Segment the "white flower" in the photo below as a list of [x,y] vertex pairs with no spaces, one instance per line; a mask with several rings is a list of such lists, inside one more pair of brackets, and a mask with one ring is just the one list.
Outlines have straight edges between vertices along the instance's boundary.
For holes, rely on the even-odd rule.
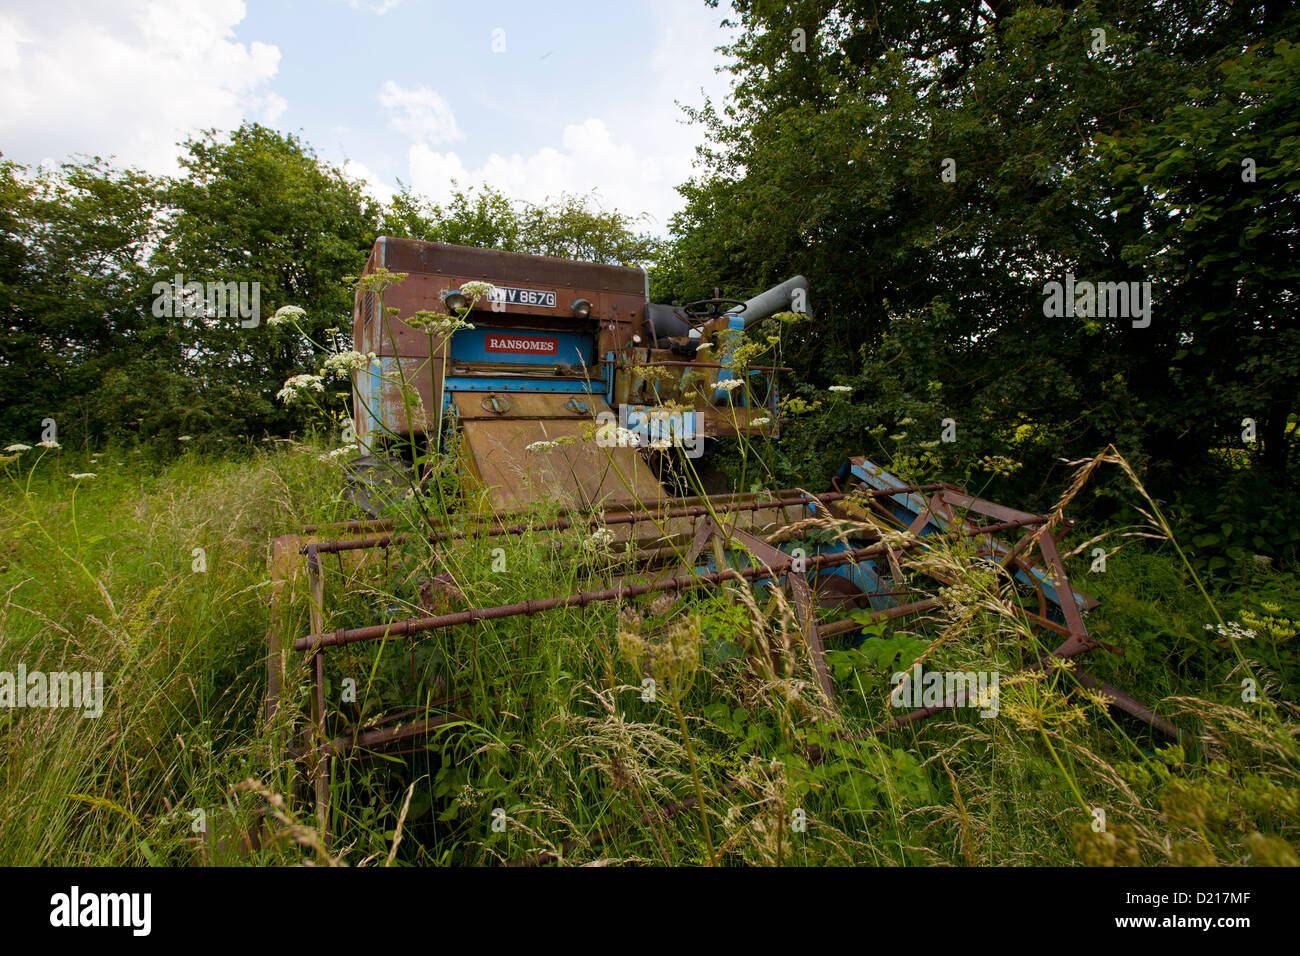
[[492,301],[497,294],[497,288],[490,283],[479,281],[472,281],[464,284],[460,290],[463,294],[472,299],[486,298]]
[[349,377],[352,372],[361,370],[370,362],[369,356],[354,350],[332,355],[325,360],[322,370],[322,377],[336,377],[341,379]]
[[743,381],[739,379],[733,379],[718,380],[714,386],[718,389],[724,390],[729,392],[743,385]]
[[285,383],[284,387],[277,393],[276,398],[284,401],[287,406],[295,400],[303,396],[310,390],[323,391],[323,377],[316,375],[302,374],[290,377]]
[[306,313],[301,307],[290,305],[279,308],[267,321],[268,326],[276,327],[283,324],[296,322],[299,319],[305,317]]
[[317,456],[319,460],[329,462],[337,459],[343,456],[351,454],[353,450],[352,446],[345,446]]
[[7,446],[4,451],[8,453],[21,452],[31,450],[31,446],[25,444],[18,443]]
[[558,442],[553,440],[541,440],[530,443],[526,446],[525,450],[529,452],[542,452],[558,446]]
[[1223,637],[1233,640],[1238,640],[1256,637],[1256,632],[1252,629],[1244,627],[1238,622],[1229,620],[1225,625],[1205,625],[1205,630],[1213,630]]
[[705,341],[698,344],[696,351],[702,351],[713,348],[713,343]]
[[641,439],[637,433],[622,427],[615,426],[610,423],[600,427],[596,432],[595,439],[598,446],[603,448],[616,447],[639,447]]
[[615,533],[610,528],[599,528],[590,535],[584,542],[584,547],[589,550],[594,551],[603,551],[612,543],[615,537]]
[[96,473],[72,473],[70,477],[77,480],[84,479],[91,479],[96,477]]
[[771,420],[767,415],[750,420],[750,427],[761,427],[770,424]]
[[192,440],[192,436],[188,435],[183,435],[178,437],[178,441],[185,442]]
[[57,441],[42,441],[37,443],[37,447],[48,448],[60,448],[61,446]]
[[831,385],[827,390],[833,393],[848,393],[852,392],[852,387],[844,385]]

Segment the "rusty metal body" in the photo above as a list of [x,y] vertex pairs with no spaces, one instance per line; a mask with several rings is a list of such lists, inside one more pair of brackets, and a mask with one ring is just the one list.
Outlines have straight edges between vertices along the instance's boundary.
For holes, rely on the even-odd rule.
[[[358,445],[365,453],[418,438],[423,445],[459,455],[461,477],[480,490],[496,489],[496,508],[554,499],[581,509],[607,503],[643,506],[661,502],[664,492],[638,452],[663,438],[697,457],[707,437],[775,433],[778,369],[757,365],[744,370],[746,389],[716,387],[719,380],[739,375],[725,361],[727,347],[753,316],[722,314],[701,318],[688,336],[659,340],[650,312],[645,270],[381,236],[371,253],[353,307],[354,348],[376,360],[353,374],[354,419]],[[473,282],[491,283],[496,294],[472,298],[465,325],[448,332],[421,326],[417,313],[445,311],[444,300]],[[385,272],[404,277],[379,292],[363,280]],[[596,446],[614,446],[608,456],[583,438],[599,427]],[[549,453],[540,458],[527,452],[541,445]]]
[[[438,405],[454,392],[518,392],[590,394],[584,371],[597,377],[596,356],[625,350],[647,297],[645,270],[478,249],[438,243],[379,237],[362,274],[367,277],[382,269],[407,276],[382,293],[360,288],[355,299],[353,323],[355,349],[364,354],[375,353],[383,363],[381,369],[360,371],[354,384],[357,434],[363,441],[383,423],[394,434],[428,434]],[[472,329],[434,338],[406,321],[420,311],[444,311],[443,297],[472,281],[487,281],[497,286],[532,293],[509,302],[479,302],[471,314]],[[398,385],[403,377],[418,388],[424,416],[409,423]],[[581,320],[572,315],[571,304],[581,298],[593,304],[590,317]]]
[[[592,427],[665,400],[689,404],[704,420],[703,436],[774,432],[777,369],[758,370],[768,386],[765,404],[752,408],[715,383],[732,373],[717,352],[697,347],[744,328],[738,312],[717,313],[691,331],[689,341],[661,341],[658,329],[672,327],[647,299],[641,270],[381,238],[366,268],[407,274],[384,295],[358,294],[354,330],[357,351],[375,353],[385,365],[355,378],[357,439],[367,452],[379,448],[382,436],[416,437],[458,459],[472,520],[399,532],[386,520],[358,521],[276,540],[271,563],[273,613],[268,638],[268,718],[282,722],[281,753],[302,764],[314,791],[319,826],[328,834],[329,761],[351,753],[410,748],[464,716],[455,692],[421,711],[404,711],[340,734],[327,727],[323,656],[332,649],[572,608],[744,582],[787,591],[824,705],[835,709],[835,688],[825,659],[826,638],[863,631],[867,623],[925,614],[940,604],[933,591],[952,583],[919,559],[941,542],[966,538],[1028,596],[1023,618],[1052,642],[1030,669],[1106,646],[1089,636],[1083,615],[1096,603],[1071,585],[1056,544],[1059,522],[980,499],[951,484],[908,485],[861,457],[845,462],[828,494],[798,490],[677,498],[660,484],[641,446],[592,442]],[[489,606],[466,606],[453,582],[443,582],[441,603],[421,601],[427,613],[382,624],[326,629],[323,557],[363,562],[420,536],[433,548],[463,538],[500,540],[569,528],[600,529],[623,552],[627,567],[654,576],[618,579],[610,587]],[[508,301],[482,302],[469,314],[474,328],[434,337],[403,322],[474,280],[511,290]],[[857,522],[852,537],[811,545],[811,553],[782,550],[810,518]],[[298,576],[304,576],[311,614],[309,633],[286,634],[279,614]],[[1114,706],[1168,733],[1175,729],[1127,695],[1080,672],[1079,683],[1099,690]],[[296,672],[306,677],[306,719],[281,709]],[[419,389],[421,415],[407,416],[400,390],[402,380]],[[944,708],[928,706],[868,732],[885,733]],[[824,615],[848,606],[868,614],[827,622]],[[590,316],[574,315],[576,300],[591,302]],[[543,501],[559,516],[534,514]]]

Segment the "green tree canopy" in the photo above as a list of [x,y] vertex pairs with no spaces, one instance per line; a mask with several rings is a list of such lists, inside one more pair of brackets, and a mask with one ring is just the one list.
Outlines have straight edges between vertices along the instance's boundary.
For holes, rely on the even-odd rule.
[[[987,453],[1015,454],[1044,499],[1061,479],[1060,460],[1090,454],[1112,441],[1144,462],[1160,493],[1174,496],[1189,482],[1210,490],[1221,480],[1224,448],[1242,449],[1242,419],[1256,420],[1261,441],[1247,450],[1277,485],[1294,475],[1295,437],[1286,431],[1300,392],[1300,355],[1296,343],[1298,135],[1297,13],[1290,4],[1267,2],[1046,3],[944,0],[928,3],[737,0],[733,97],[694,113],[709,132],[699,173],[681,188],[687,207],[673,222],[672,247],[651,275],[657,298],[689,297],[715,285],[744,296],[800,271],[811,278],[813,316],[789,354],[803,377],[814,384],[856,380],[862,399],[851,427],[835,435],[844,452],[870,450],[867,428],[911,418],[937,438],[940,416],[957,419],[959,442],[942,450],[966,461]],[[1044,315],[1045,285],[1068,274],[1082,281],[1151,283],[1153,309],[1148,327],[1123,318]]]
[[640,220],[620,212],[603,210],[585,197],[567,194],[542,204],[514,201],[490,186],[455,188],[448,200],[439,204],[417,196],[403,188],[384,212],[382,231],[387,235],[462,245],[620,265],[641,266],[655,259],[661,244],[650,235],[636,231]]

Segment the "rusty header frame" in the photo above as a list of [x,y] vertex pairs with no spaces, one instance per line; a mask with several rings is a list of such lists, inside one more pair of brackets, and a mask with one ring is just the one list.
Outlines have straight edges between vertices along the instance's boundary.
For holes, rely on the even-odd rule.
[[[390,522],[368,521],[312,528],[313,535],[277,538],[272,558],[272,617],[268,635],[268,719],[277,717],[291,659],[296,655],[308,666],[308,714],[292,747],[287,737],[281,740],[282,757],[305,764],[322,833],[329,833],[329,767],[331,759],[362,751],[410,752],[432,733],[473,716],[454,707],[464,694],[446,696],[424,711],[404,711],[342,735],[326,736],[323,654],[331,647],[415,635],[482,622],[630,599],[651,593],[679,593],[732,581],[785,583],[789,586],[803,643],[826,706],[838,709],[825,655],[825,638],[863,629],[865,619],[819,622],[819,573],[877,558],[896,568],[910,554],[930,548],[936,534],[947,540],[967,538],[980,542],[981,552],[1034,589],[1038,610],[1020,609],[1031,626],[1062,638],[1053,650],[1023,669],[1044,669],[1053,658],[1068,660],[1097,648],[1119,651],[1089,636],[1082,612],[1096,603],[1072,589],[1048,516],[1026,513],[978,498],[951,484],[908,485],[899,483],[873,488],[860,485],[818,496],[788,489],[769,499],[728,496],[650,511],[597,515],[583,514],[534,523],[510,521],[519,514],[505,514],[464,529],[437,528],[422,537],[430,543],[601,525],[626,527],[629,536],[634,525],[650,522],[666,539],[686,521],[692,529],[689,545],[649,548],[641,555],[651,561],[673,560],[677,566],[649,581],[489,607],[475,607],[365,627],[325,630],[323,555],[379,551],[410,539],[410,535],[369,533],[392,529]],[[845,505],[864,504],[885,515],[889,501],[903,494],[924,502],[907,528],[907,540],[891,544],[880,538],[863,546],[796,559],[740,523],[740,517],[771,508],[784,517],[787,508],[846,518]],[[285,597],[285,587],[305,565],[310,598],[310,633],[290,638],[280,632],[277,609]],[[1129,695],[1075,667],[1073,674],[1082,686],[1097,690],[1116,708],[1171,736],[1182,737],[1177,728]],[[870,612],[865,621],[891,620],[926,613],[941,603],[932,595]],[[867,732],[879,735],[964,703],[960,693],[940,706],[917,708]],[[749,553],[754,565],[738,568],[722,561],[727,548]],[[1018,529],[1024,533],[1010,548],[993,536]],[[716,561],[714,571],[696,567],[711,548]],[[923,593],[910,588],[876,594],[918,597]],[[1064,600],[1050,601],[1043,576]],[[1058,605],[1063,621],[1052,620],[1049,604]],[[931,572],[922,571],[940,584],[951,583]],[[323,533],[345,536],[322,540]]]

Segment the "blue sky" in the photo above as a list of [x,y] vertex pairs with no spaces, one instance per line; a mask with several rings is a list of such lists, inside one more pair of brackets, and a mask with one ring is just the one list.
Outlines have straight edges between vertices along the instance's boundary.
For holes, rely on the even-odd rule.
[[592,194],[603,207],[650,215],[646,226],[658,232],[681,202],[672,188],[688,175],[701,129],[683,125],[674,99],[697,105],[726,95],[728,77],[715,72],[715,46],[728,38],[719,25],[727,12],[694,0],[627,0],[623,2],[456,2],[431,0],[105,0],[91,5],[62,0],[23,5],[5,1],[0,8],[0,153],[22,163],[56,162],[75,152],[115,156],[118,162],[160,172],[175,171],[176,141],[204,127],[227,129],[248,118],[302,135],[324,158],[343,165],[385,199],[400,180],[433,200],[446,195],[453,177],[463,185],[486,181],[517,198],[538,201],[565,191]]

